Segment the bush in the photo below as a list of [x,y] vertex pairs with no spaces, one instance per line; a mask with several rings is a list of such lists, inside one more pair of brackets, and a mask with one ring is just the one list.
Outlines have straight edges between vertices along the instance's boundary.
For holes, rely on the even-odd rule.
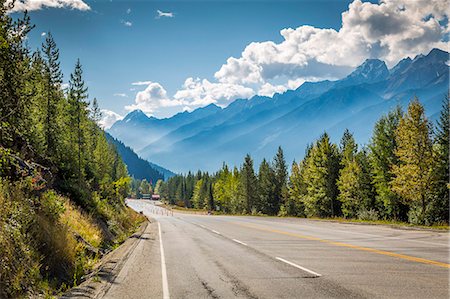
[[367,209],[363,209],[359,211],[357,215],[359,220],[375,221],[379,219],[379,216],[377,211],[373,209],[365,210]]

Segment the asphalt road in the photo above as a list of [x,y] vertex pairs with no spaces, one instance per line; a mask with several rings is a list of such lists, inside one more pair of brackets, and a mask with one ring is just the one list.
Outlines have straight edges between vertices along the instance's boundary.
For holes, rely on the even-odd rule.
[[361,225],[287,218],[193,215],[176,213],[172,216],[163,209],[142,201],[129,201],[130,206],[157,220],[153,233],[149,231],[144,234],[104,298],[449,298],[449,233],[441,232],[396,229],[383,226]]

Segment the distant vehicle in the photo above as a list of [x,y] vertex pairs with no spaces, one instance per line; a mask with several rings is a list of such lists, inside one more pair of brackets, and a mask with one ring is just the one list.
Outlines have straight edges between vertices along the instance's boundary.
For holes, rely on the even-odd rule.
[[152,200],[158,200],[156,201],[160,200],[160,195],[158,194],[153,194],[151,197]]
[[147,200],[152,199],[152,195],[150,194],[140,194],[142,195],[141,199]]

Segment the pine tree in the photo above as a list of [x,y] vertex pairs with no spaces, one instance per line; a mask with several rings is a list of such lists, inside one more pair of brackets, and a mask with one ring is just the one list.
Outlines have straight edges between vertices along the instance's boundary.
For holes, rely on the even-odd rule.
[[400,196],[391,190],[391,183],[393,179],[393,175],[391,171],[394,166],[400,163],[395,153],[397,149],[396,133],[402,114],[401,108],[397,107],[395,110],[391,111],[388,115],[381,117],[379,121],[375,124],[373,135],[369,147],[370,149],[369,158],[373,180],[376,192],[376,202],[377,208],[380,212],[382,217],[386,219],[392,219],[397,220],[404,219],[405,215],[403,215],[405,210],[404,206],[401,202]]
[[362,187],[360,184],[359,179],[361,175],[361,170],[360,165],[356,162],[357,145],[352,134],[346,129],[341,140],[341,168],[339,171],[339,177],[337,184],[339,191],[338,199],[342,204],[342,211],[345,217],[351,218],[356,216],[360,206],[361,199],[359,196],[359,192]]
[[435,172],[434,190],[435,190],[428,212],[427,219],[430,223],[449,222],[449,207],[450,189],[449,166],[450,168],[449,150],[450,142],[449,144],[450,125],[449,127],[450,117],[449,113],[450,107],[449,95],[447,94],[443,101],[439,119],[437,123],[437,129],[434,148],[436,165]]
[[287,196],[287,186],[288,174],[286,162],[284,158],[284,154],[282,149],[280,146],[275,157],[274,156],[273,169],[274,173],[275,193],[274,201],[269,203],[269,214],[273,215],[277,214],[279,210],[281,205],[284,204],[285,199]]
[[248,153],[245,158],[244,163],[241,170],[240,177],[239,192],[239,196],[244,204],[246,214],[247,213],[251,213],[254,207],[258,197],[257,192],[257,179],[254,172],[253,163],[251,156]]
[[432,185],[434,160],[430,135],[430,126],[425,115],[423,107],[416,97],[409,105],[407,114],[402,117],[396,132],[396,141],[398,146],[395,152],[400,162],[400,165],[394,165],[392,170],[395,177],[392,183],[393,191],[402,196],[414,206],[418,203],[418,214],[413,222],[424,223],[427,206],[430,200],[430,194],[432,194]]
[[273,215],[278,211],[277,201],[278,201],[276,190],[275,174],[270,165],[264,158],[259,168],[258,181],[258,194],[259,196],[257,201],[256,208],[258,212],[262,212],[266,214]]
[[[27,34],[31,29],[30,20],[26,12],[23,18],[13,21],[6,11],[8,5],[2,1],[0,4],[0,95],[0,145],[20,151],[27,146],[27,139],[28,125],[27,127],[29,100],[26,87],[26,83],[28,78],[28,68],[29,64],[28,51],[24,44]],[[12,6],[12,1],[8,3]]]
[[42,44],[42,49],[44,64],[45,89],[46,99],[45,132],[46,139],[45,137],[47,155],[51,157],[55,156],[58,148],[57,144],[58,142],[58,137],[61,131],[59,124],[61,106],[62,92],[61,94],[62,74],[60,69],[59,54],[59,50],[50,32],[46,35],[45,43]]
[[78,59],[74,71],[70,76],[69,87],[69,92],[68,96],[70,108],[69,109],[70,120],[71,127],[75,129],[75,134],[73,139],[73,143],[76,144],[77,152],[77,171],[79,183],[81,183],[82,175],[82,168],[83,160],[82,162],[84,142],[84,130],[85,120],[87,117],[87,110],[88,104],[86,101],[88,97],[87,92],[87,88],[83,79],[83,73],[81,64]]
[[308,216],[317,216],[321,217],[336,216],[339,214],[339,207],[336,198],[338,192],[336,182],[339,170],[339,155],[335,144],[331,144],[328,134],[325,132],[312,148],[306,163],[305,176],[306,188],[307,192],[304,198],[305,211]]

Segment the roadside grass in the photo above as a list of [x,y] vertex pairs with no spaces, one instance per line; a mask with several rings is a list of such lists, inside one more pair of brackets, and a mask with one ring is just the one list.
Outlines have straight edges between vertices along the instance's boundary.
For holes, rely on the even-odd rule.
[[102,207],[106,217],[101,219],[97,209],[88,213],[80,209],[69,199],[56,193],[53,189],[42,192],[34,192],[30,180],[23,180],[15,183],[0,179],[0,298],[17,298],[40,297],[51,298],[60,294],[71,287],[79,284],[83,276],[91,272],[101,257],[101,250],[107,248],[114,248],[118,246],[140,227],[139,226],[147,219],[124,205],[115,207],[103,201]]

